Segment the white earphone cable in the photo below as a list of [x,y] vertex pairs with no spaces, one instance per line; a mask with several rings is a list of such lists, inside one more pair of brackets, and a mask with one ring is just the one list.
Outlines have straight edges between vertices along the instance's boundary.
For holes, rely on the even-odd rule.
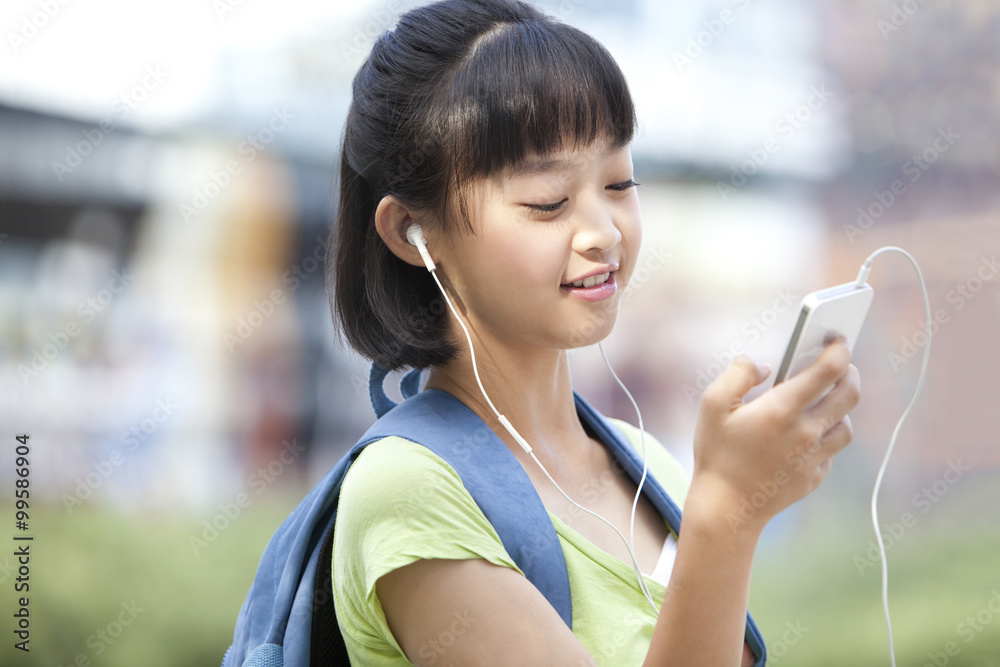
[[[598,343],[602,358],[609,371],[632,405],[636,414],[641,444],[641,457],[643,464],[642,474],[638,483],[636,493],[633,499],[630,516],[629,533],[629,544],[633,554],[635,549],[634,537],[635,533],[635,520],[638,502],[648,473],[648,466],[646,446],[644,435],[644,426],[640,410],[635,399],[612,367],[603,347],[603,343]],[[637,579],[647,599],[651,601],[651,597],[642,574],[633,558],[635,566]]]
[[[408,238],[419,250],[430,272],[454,317],[461,327],[468,343],[473,370],[479,389],[489,407],[503,426],[539,467],[551,483],[568,502],[611,527],[625,545],[631,559],[638,586],[655,613],[659,613],[637,561],[634,548],[635,520],[639,498],[648,473],[643,423],[641,413],[635,400],[612,367],[601,344],[599,348],[605,364],[617,383],[625,393],[636,412],[642,450],[643,470],[631,508],[628,539],[607,519],[579,504],[564,491],[533,452],[531,447],[517,431],[505,416],[500,413],[486,392],[479,374],[474,348],[470,332],[448,295],[436,273],[436,266],[430,258],[424,241],[418,229],[413,239],[408,229]],[[857,279],[858,285],[865,285],[873,259],[880,254],[891,251],[901,253],[910,261],[917,273],[921,288],[925,313],[926,339],[923,359],[916,387],[912,398],[894,428],[889,445],[879,468],[871,498],[871,516],[881,559],[882,583],[882,603],[887,630],[891,666],[895,667],[894,645],[888,599],[888,572],[886,551],[878,523],[877,503],[879,493],[886,469],[902,426],[921,394],[928,366],[932,332],[929,299],[924,278],[917,262],[907,251],[895,246],[887,246],[877,250],[868,257],[860,269]]]
[[[504,427],[539,467],[549,480],[564,498],[576,507],[611,527],[625,545],[631,559],[638,586],[656,615],[659,612],[646,583],[636,558],[634,548],[634,521],[639,495],[647,473],[644,437],[641,436],[643,455],[643,473],[633,502],[630,523],[630,534],[632,540],[626,538],[614,524],[598,514],[579,504],[565,492],[535,455],[531,447],[516,430],[506,417],[499,412],[488,395],[482,383],[478,370],[474,348],[470,332],[448,296],[436,273],[436,267],[432,268],[428,265],[429,270],[444,297],[449,308],[461,327],[468,342],[473,370],[479,388],[485,400],[497,418]],[[642,421],[635,401],[614,372],[605,356],[605,361],[619,385],[625,390],[639,417],[640,435],[642,432]],[[604,352],[601,347],[602,357]]]
[[882,588],[882,603],[888,638],[890,661],[892,667],[896,665],[892,630],[888,598],[888,571],[886,550],[878,523],[877,504],[879,492],[889,459],[894,449],[900,429],[914,406],[922,391],[928,365],[932,333],[929,299],[924,278],[917,262],[907,251],[895,246],[886,246],[877,250],[868,257],[859,272],[857,280],[858,285],[864,285],[870,272],[872,260],[881,253],[892,251],[902,253],[912,264],[917,273],[921,288],[925,313],[926,341],[922,364],[914,393],[908,405],[898,421],[891,436],[889,445],[879,468],[871,499],[871,517],[881,560]]

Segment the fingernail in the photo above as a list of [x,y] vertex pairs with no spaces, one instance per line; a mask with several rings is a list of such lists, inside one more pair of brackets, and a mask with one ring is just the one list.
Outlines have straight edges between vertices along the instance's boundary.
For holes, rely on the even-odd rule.
[[848,343],[846,336],[837,332],[831,331],[825,335],[823,343],[825,347],[835,342],[841,342],[847,345]]
[[771,365],[765,362],[756,362],[755,366],[756,365],[758,372],[761,376],[765,376],[770,373],[772,368]]

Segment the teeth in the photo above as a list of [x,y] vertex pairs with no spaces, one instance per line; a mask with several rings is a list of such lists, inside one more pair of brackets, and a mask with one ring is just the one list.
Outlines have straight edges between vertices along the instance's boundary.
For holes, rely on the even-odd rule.
[[571,283],[572,286],[577,287],[589,288],[598,284],[602,284],[608,280],[610,273],[605,273],[593,276]]

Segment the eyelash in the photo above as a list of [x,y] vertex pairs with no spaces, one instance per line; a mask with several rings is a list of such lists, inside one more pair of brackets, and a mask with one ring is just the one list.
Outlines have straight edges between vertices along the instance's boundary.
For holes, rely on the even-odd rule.
[[[533,211],[541,213],[551,213],[556,211],[562,207],[569,199],[565,198],[557,202],[546,204],[525,204],[525,206]],[[640,185],[641,184],[630,178],[629,180],[607,186],[607,188],[617,192],[622,192]]]
[[624,191],[637,186],[642,185],[633,179],[628,180],[620,183],[614,184],[607,186],[609,188],[616,191]]
[[563,206],[563,205],[568,199],[564,198],[558,202],[547,204],[525,204],[526,207],[535,212],[542,213],[551,213],[556,211]]

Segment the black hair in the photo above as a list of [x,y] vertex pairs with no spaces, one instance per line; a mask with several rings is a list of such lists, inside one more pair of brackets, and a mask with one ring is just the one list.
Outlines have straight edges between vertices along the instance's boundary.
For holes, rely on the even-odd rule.
[[[364,356],[391,370],[442,365],[454,357],[457,349],[448,338],[448,310],[425,267],[415,267],[394,256],[378,234],[374,220],[376,207],[383,196],[392,195],[407,207],[432,213],[436,223],[446,227],[461,219],[471,233],[463,193],[470,184],[514,168],[529,157],[605,139],[615,148],[630,143],[635,129],[634,106],[624,76],[607,50],[591,37],[517,0],[444,0],[403,13],[394,29],[380,35],[353,81],[353,96],[345,126],[340,158],[338,210],[330,238],[333,262],[326,270],[334,316],[348,342]],[[457,202],[460,216],[447,214]]]

